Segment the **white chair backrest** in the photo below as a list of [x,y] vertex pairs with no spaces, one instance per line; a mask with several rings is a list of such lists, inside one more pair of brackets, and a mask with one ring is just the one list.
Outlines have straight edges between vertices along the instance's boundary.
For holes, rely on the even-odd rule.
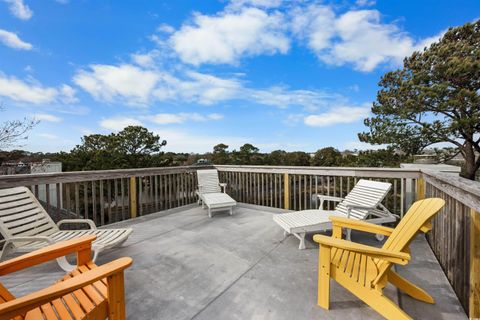
[[0,189],[0,232],[5,239],[13,237],[43,236],[47,236],[59,230],[57,226],[29,189],[25,187],[16,187],[7,189]]
[[218,171],[214,169],[206,169],[204,170],[197,170],[197,174],[199,189],[200,192],[205,194],[208,193],[217,193],[221,192],[221,189],[219,184]]
[[[388,193],[392,186],[390,183],[367,180],[361,179],[348,194],[343,201],[339,203],[335,210],[344,214],[347,215],[347,204],[352,204],[365,206],[376,207],[381,203]],[[352,209],[350,213],[350,218],[355,219],[362,220],[366,218],[368,214],[369,210]]]

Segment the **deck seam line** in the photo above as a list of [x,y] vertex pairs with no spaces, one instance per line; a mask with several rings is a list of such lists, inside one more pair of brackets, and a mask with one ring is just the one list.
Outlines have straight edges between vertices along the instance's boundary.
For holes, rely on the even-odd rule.
[[223,290],[216,296],[211,300],[202,308],[195,314],[189,319],[192,320],[196,318],[221,296],[225,293],[232,287],[250,271],[259,264],[262,260],[268,256],[276,249],[282,244],[285,239],[282,239],[270,250],[265,254],[261,257],[251,266],[238,277],[233,281]]

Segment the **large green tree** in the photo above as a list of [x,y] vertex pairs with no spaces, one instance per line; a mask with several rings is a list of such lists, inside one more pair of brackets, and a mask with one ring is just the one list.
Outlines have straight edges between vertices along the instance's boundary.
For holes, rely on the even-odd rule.
[[336,149],[332,147],[327,147],[325,148],[319,149],[314,155],[312,159],[311,160],[312,165],[315,166],[322,166],[331,167],[338,166],[336,167],[342,166],[343,160],[342,154]]
[[449,29],[439,41],[420,52],[415,52],[409,57],[405,59],[403,68],[386,74],[381,79],[379,92],[372,108],[373,117],[366,119],[365,123],[371,130],[358,135],[361,141],[377,144],[389,144],[411,154],[419,153],[426,147],[439,143],[445,142],[455,146],[465,159],[465,165],[463,175],[472,180],[480,166],[480,101],[480,20],[460,27]]
[[229,146],[225,144],[221,143],[219,144],[218,144],[213,147],[212,162],[215,164],[219,164],[219,165],[223,164],[227,164],[229,161],[229,155],[227,150]]
[[146,167],[163,165],[163,160],[158,157],[161,148],[166,145],[166,141],[159,138],[161,137],[140,126],[130,126],[117,133],[112,133],[107,135],[99,134],[86,135],[82,139],[82,143],[78,145],[69,153],[60,153],[57,159],[62,161],[65,165],[67,171],[74,170],[93,170]]

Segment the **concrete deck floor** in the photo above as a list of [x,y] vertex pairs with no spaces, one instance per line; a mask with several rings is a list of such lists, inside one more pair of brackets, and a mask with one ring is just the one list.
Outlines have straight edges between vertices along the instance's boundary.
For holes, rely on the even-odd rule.
[[[272,220],[272,215],[280,211],[269,208],[239,205],[234,216],[220,213],[211,218],[199,207],[193,205],[153,214],[117,224],[117,226],[130,226],[135,230],[123,247],[105,252],[99,259],[100,264],[122,256],[131,256],[134,260],[134,265],[126,271],[127,314],[129,319],[282,319],[382,319],[378,314],[333,281],[331,285],[331,310],[327,311],[316,306],[317,268],[318,249],[310,239],[307,250],[298,250],[298,240],[293,237],[283,238],[283,232]],[[396,268],[399,272],[431,293],[438,304],[430,305],[415,300],[388,286],[385,293],[415,319],[467,319],[464,312],[424,238],[418,237],[412,245],[413,261],[406,267]],[[56,263],[50,263],[1,278],[0,281],[18,296],[50,284],[63,274]],[[371,236],[354,232],[352,236],[354,241],[379,245]]]

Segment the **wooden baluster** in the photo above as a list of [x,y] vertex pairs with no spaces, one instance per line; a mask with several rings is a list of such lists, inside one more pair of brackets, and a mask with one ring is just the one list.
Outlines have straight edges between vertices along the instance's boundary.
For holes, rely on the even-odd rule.
[[70,191],[70,184],[68,183],[66,184],[65,185],[66,201],[66,207],[69,214],[71,210]]
[[61,214],[62,198],[61,185],[60,183],[56,183],[56,209],[57,219],[61,220]]
[[91,181],[92,195],[92,218],[95,224],[98,224],[97,217],[96,199],[96,183],[93,179],[93,181]]
[[283,186],[284,192],[284,208],[285,210],[289,210],[290,205],[289,201],[290,197],[290,190],[289,179],[289,175],[290,174],[286,173],[284,175],[284,182]]
[[469,273],[470,277],[469,290],[469,315],[470,319],[476,319],[480,318],[480,213],[474,209],[470,209],[470,267]]
[[75,183],[75,212],[78,219],[80,216],[80,212],[79,189],[79,184],[77,183]]
[[103,180],[100,180],[99,185],[99,193],[100,209],[100,223],[101,225],[105,225],[105,208],[104,189],[104,184]]
[[122,220],[126,220],[125,203],[125,185],[124,178],[121,178],[120,181],[121,196],[122,202]]
[[89,183],[85,182],[83,184],[83,190],[84,190],[83,194],[84,200],[83,198],[84,210],[84,217],[85,219],[89,219],[89,209],[88,211],[89,205],[88,188],[88,184]]
[[132,218],[136,218],[137,216],[137,192],[136,181],[136,177],[130,177],[129,190],[129,195],[130,217]]
[[420,200],[425,198],[425,182],[423,178],[424,177],[420,177],[417,181],[416,186],[417,184],[416,196],[416,200]]
[[108,222],[109,224],[114,222],[113,216],[112,213],[112,206],[113,200],[112,202],[111,185],[111,180],[107,180],[107,191],[108,209]]

